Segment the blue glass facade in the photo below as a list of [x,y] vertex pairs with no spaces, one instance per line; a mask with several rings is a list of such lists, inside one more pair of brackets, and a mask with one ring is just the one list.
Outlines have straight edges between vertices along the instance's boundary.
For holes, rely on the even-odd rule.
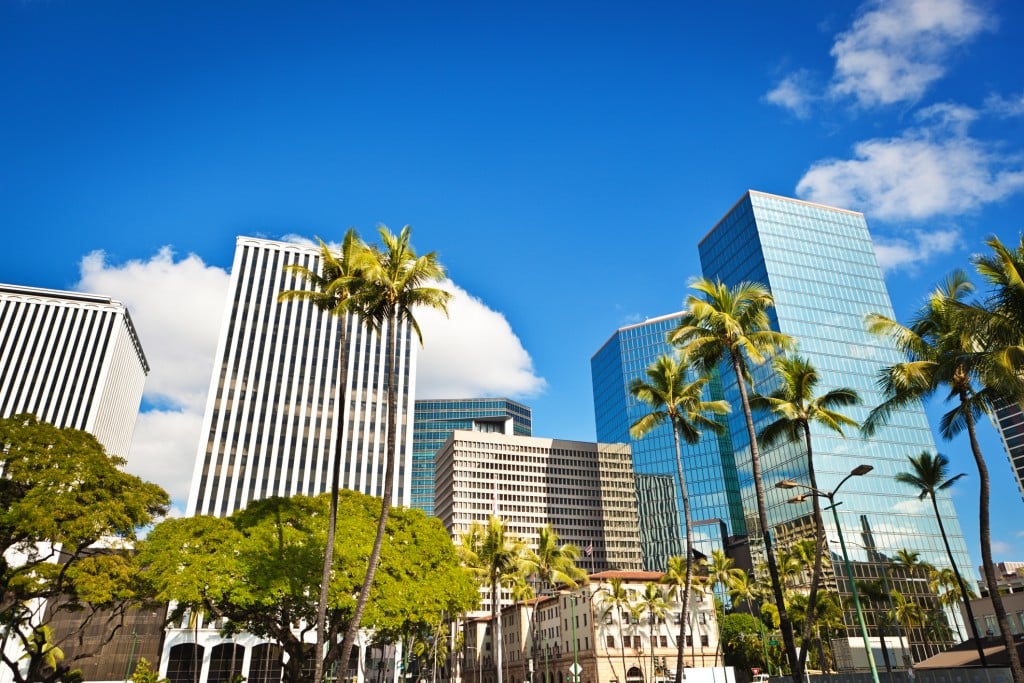
[[413,437],[412,479],[411,506],[433,516],[435,491],[434,458],[436,453],[455,430],[469,430],[481,432],[497,432],[522,436],[532,436],[532,412],[529,407],[505,398],[476,398],[468,399],[415,400]]
[[[873,311],[895,318],[863,214],[750,191],[744,196],[699,244],[703,274],[732,286],[746,280],[766,284],[775,296],[774,327],[798,341],[798,351],[812,362],[821,376],[818,392],[844,386],[856,389],[864,403],[845,412],[860,422],[883,398],[875,385],[880,369],[904,360],[887,340],[870,335],[864,325],[865,316]],[[918,500],[911,489],[894,481],[894,474],[909,469],[907,457],[936,449],[929,423],[921,405],[900,411],[869,440],[854,431],[845,438],[817,427],[811,428],[819,488],[831,491],[853,468],[862,463],[875,467],[867,476],[850,478],[838,495],[840,517],[859,579],[879,579],[888,560],[901,548],[921,552],[921,559],[941,568],[948,565],[936,519],[928,504]],[[790,443],[762,451],[762,467],[769,505],[769,522],[777,545],[784,547],[796,533],[807,533],[812,503],[786,504],[795,492],[773,487],[784,478],[807,484],[805,449]],[[729,419],[742,500],[755,563],[764,557],[758,529],[748,441],[733,375],[723,370],[726,398],[736,407]],[[971,567],[953,502],[943,493],[938,503],[960,570]],[[833,558],[839,561],[836,531],[829,514],[826,521]],[[772,389],[766,367],[755,371],[761,393]],[[763,415],[757,419],[759,429],[771,418]],[[928,589],[919,586],[921,595],[928,598]]]
[[[662,425],[641,439],[631,439],[628,427],[649,411],[649,406],[629,396],[629,385],[635,378],[645,378],[645,370],[661,355],[675,353],[666,341],[667,333],[678,325],[681,314],[677,313],[618,329],[592,358],[591,362],[597,441],[604,443],[625,443],[631,445],[641,524],[640,530],[645,570],[664,572],[668,556],[684,554],[684,540],[681,503],[679,499],[674,446],[670,426]],[[707,555],[714,549],[724,549],[725,536],[745,534],[745,530],[729,438],[706,433],[700,442],[693,445],[681,443],[683,467],[690,498],[696,550]],[[709,385],[705,399],[721,398],[721,387],[716,376]]]

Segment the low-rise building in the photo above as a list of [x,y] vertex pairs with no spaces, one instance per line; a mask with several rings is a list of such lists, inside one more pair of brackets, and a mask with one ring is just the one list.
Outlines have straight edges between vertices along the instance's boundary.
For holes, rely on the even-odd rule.
[[[674,680],[681,622],[679,597],[658,581],[664,576],[657,572],[631,571],[607,571],[591,575],[584,586],[505,607],[501,612],[503,683],[543,682],[550,683],[652,683]],[[720,666],[717,624],[713,598],[693,590],[691,594],[685,635],[684,662],[688,679],[702,678],[697,670]],[[465,625],[461,683],[495,683],[497,656],[491,640],[491,617],[487,616],[469,620]],[[623,602],[614,598],[616,582],[627,600]],[[719,670],[719,681],[731,680],[731,671],[725,678]],[[647,589],[656,600],[644,601]]]

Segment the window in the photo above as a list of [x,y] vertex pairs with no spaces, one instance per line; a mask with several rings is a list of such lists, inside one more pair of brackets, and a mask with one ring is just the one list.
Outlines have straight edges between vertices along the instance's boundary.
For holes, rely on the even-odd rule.
[[610,635],[606,636],[606,647],[609,648],[615,648],[615,640],[614,636]]

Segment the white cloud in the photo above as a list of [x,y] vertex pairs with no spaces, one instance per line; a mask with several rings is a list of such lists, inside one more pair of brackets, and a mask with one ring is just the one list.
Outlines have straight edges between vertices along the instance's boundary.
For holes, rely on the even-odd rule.
[[874,250],[880,267],[884,272],[888,272],[902,269],[912,271],[935,256],[952,252],[960,242],[961,233],[957,229],[941,230],[930,231],[916,230],[912,231],[909,237],[879,237],[874,240]]
[[812,93],[809,81],[809,77],[807,71],[798,71],[785,76],[774,88],[765,95],[764,99],[770,103],[789,110],[798,118],[805,119],[810,115],[810,106],[816,98]]
[[[164,247],[148,260],[134,260],[120,265],[108,263],[103,252],[94,252],[81,259],[81,279],[75,289],[111,296],[127,305],[151,367],[145,390],[145,401],[156,407],[139,414],[126,469],[166,488],[179,508],[187,498],[229,281],[228,272],[206,264],[195,254],[176,260],[170,247]],[[449,307],[450,320],[430,311],[417,315],[426,344],[420,355],[417,388],[419,397],[532,396],[543,390],[545,380],[535,375],[530,357],[504,317],[449,281],[445,286],[455,295]]]
[[796,193],[802,198],[821,203],[861,210],[875,218],[886,220],[925,220],[941,214],[958,215],[1024,190],[1024,172],[1018,159],[1006,157],[991,146],[965,134],[969,109],[951,107],[931,108],[921,113],[926,126],[908,130],[898,137],[872,139],[855,144],[852,159],[826,159],[813,164],[797,184]]
[[985,101],[985,109],[990,112],[998,116],[1006,118],[1024,115],[1024,93],[1007,97],[997,94],[990,95]]
[[164,487],[178,505],[187,498],[224,305],[230,276],[223,269],[207,265],[194,253],[176,261],[171,247],[164,247],[148,260],[133,260],[120,265],[108,264],[102,251],[93,252],[81,260],[81,279],[76,289],[112,296],[127,306],[151,368],[145,387],[145,401],[160,408],[142,412],[137,421],[126,469]]
[[916,498],[900,501],[892,506],[893,511],[903,514],[919,514],[930,509],[929,503]]
[[999,540],[993,540],[991,543],[991,552],[1006,555],[1013,553],[1013,546],[1006,542]]
[[194,253],[176,262],[171,247],[163,247],[148,261],[133,260],[120,265],[107,264],[103,251],[96,251],[84,257],[81,263],[81,279],[76,288],[110,296],[123,302],[128,308],[151,367],[145,390],[147,400],[174,408],[203,405],[209,384],[215,348],[226,299],[229,276],[225,270],[207,265]]
[[917,101],[932,83],[945,74],[945,63],[954,49],[966,43],[991,26],[993,22],[971,0],[892,0],[887,2],[874,1],[867,3],[849,30],[838,35],[831,51],[835,64],[831,94],[836,97],[853,97],[862,107]]
[[545,389],[545,381],[534,373],[532,360],[503,314],[489,308],[480,300],[448,280],[443,286],[454,295],[448,306],[448,319],[436,312],[425,310],[417,314],[424,338],[424,346],[418,358],[417,396],[421,398],[460,398],[486,396],[526,397],[536,395]]

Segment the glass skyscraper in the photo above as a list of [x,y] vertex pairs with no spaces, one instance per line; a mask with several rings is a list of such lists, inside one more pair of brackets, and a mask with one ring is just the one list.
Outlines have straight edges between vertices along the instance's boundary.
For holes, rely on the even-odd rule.
[[[645,371],[660,355],[676,353],[666,341],[667,333],[679,325],[680,312],[618,329],[591,359],[597,441],[604,443],[626,443],[631,445],[641,525],[640,531],[645,570],[665,571],[668,557],[685,553],[681,502],[679,498],[674,445],[670,426],[664,423],[640,440],[629,435],[629,426],[651,410],[647,405],[630,396],[628,387],[635,378],[646,378]],[[707,556],[713,549],[725,549],[729,537],[746,534],[735,468],[728,434],[721,436],[706,431],[699,443],[691,445],[681,441],[681,453],[691,506],[695,550]],[[721,398],[721,385],[716,375],[706,389],[705,400]]]
[[471,399],[443,399],[417,400],[414,405],[411,506],[422,510],[429,515],[434,515],[435,487],[434,457],[437,452],[455,430],[466,430],[480,432],[496,432],[520,436],[532,436],[532,412],[529,407],[505,398],[475,398]]
[[[851,387],[859,393],[864,404],[844,411],[859,422],[884,399],[875,386],[880,369],[904,360],[888,340],[867,333],[864,316],[873,312],[895,318],[863,214],[750,191],[724,217],[699,244],[703,274],[731,286],[747,280],[768,285],[774,297],[773,326],[798,341],[798,352],[808,358],[820,374],[819,394],[838,387]],[[836,497],[842,503],[838,509],[858,580],[886,579],[888,563],[901,548],[920,552],[922,560],[941,568],[948,565],[938,525],[929,504],[918,500],[913,489],[895,482],[894,475],[909,468],[907,457],[937,450],[923,407],[916,405],[893,413],[890,421],[868,440],[849,429],[846,437],[812,426],[815,466],[819,488],[830,492],[854,467],[865,463],[875,468],[866,476],[849,478]],[[761,452],[763,476],[768,498],[771,531],[778,547],[783,547],[811,529],[811,502],[787,504],[797,490],[778,490],[774,484],[786,478],[807,484],[805,449],[791,442]],[[743,507],[755,562],[763,557],[751,469],[749,445],[733,373],[722,371],[726,398],[735,406],[729,421]],[[946,492],[937,500],[960,571],[971,567],[954,506]],[[918,593],[924,600],[935,598],[921,581],[906,580],[899,589]],[[831,514],[825,520],[833,562],[841,562]],[[772,390],[766,367],[755,372],[759,392]],[[911,633],[916,653],[921,656],[924,633]],[[853,636],[854,617],[848,610],[845,618]],[[758,429],[772,419],[763,415],[757,419]],[[844,579],[839,580],[840,593],[849,591]]]

